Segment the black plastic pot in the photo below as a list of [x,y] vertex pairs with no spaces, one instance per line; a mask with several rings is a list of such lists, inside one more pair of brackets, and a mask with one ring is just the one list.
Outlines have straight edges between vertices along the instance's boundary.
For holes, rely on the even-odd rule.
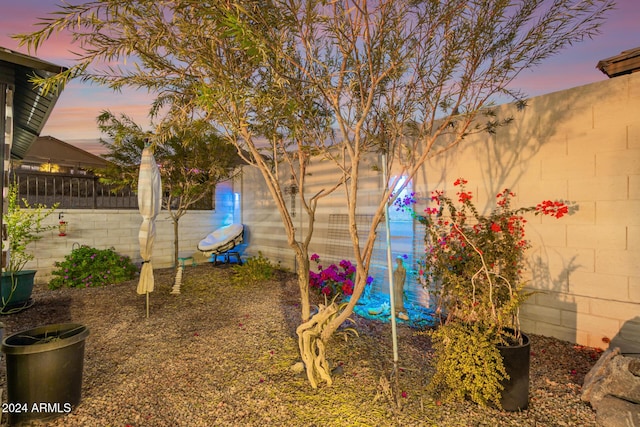
[[510,380],[501,382],[504,388],[501,394],[500,402],[503,409],[507,411],[518,411],[527,409],[529,400],[529,380],[530,358],[530,341],[527,335],[522,334],[522,345],[512,346],[498,346],[500,353],[503,358],[504,366]]
[[83,325],[70,323],[43,326],[9,335],[2,342],[1,349],[6,358],[7,386],[7,403],[2,408],[8,412],[9,425],[16,425],[26,421],[51,419],[69,412],[79,404],[81,397],[85,339],[89,334],[89,329]]

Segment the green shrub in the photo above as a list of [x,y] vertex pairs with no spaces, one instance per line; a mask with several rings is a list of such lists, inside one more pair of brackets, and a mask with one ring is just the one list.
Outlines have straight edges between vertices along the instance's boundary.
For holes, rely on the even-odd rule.
[[235,265],[232,267],[233,273],[231,280],[234,285],[253,284],[263,281],[272,279],[278,267],[272,263],[260,252],[258,252],[258,256],[248,258],[243,265]]
[[135,278],[138,269],[129,257],[117,254],[114,248],[101,250],[84,245],[75,249],[65,257],[64,261],[55,263],[56,270],[52,272],[53,278],[49,283],[49,289],[55,289],[62,287],[91,287],[118,283]]
[[435,393],[445,401],[460,400],[468,398],[481,405],[487,405],[491,403],[500,406],[500,393],[503,388],[501,382],[508,378],[497,344],[496,332],[478,323],[465,324],[461,322],[451,322],[440,326],[429,333],[433,341],[433,347],[435,351],[435,373],[432,380],[427,388]]

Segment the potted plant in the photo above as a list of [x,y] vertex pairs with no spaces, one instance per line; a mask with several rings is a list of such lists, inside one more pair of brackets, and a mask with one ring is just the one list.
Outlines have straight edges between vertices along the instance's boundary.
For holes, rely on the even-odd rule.
[[[458,188],[456,201],[439,191],[433,193],[431,200],[435,205],[426,209],[425,214],[417,217],[425,226],[425,257],[419,269],[420,280],[434,298],[436,313],[440,316],[441,324],[430,333],[435,351],[434,360],[435,372],[430,387],[445,399],[468,398],[480,404],[494,404],[511,411],[526,409],[528,402],[529,380],[529,338],[520,331],[519,308],[532,292],[526,290],[522,274],[525,268],[525,252],[531,245],[525,237],[526,212],[558,218],[574,212],[577,208],[562,201],[545,201],[535,206],[513,209],[511,203],[515,194],[508,189],[498,194],[495,208],[488,214],[481,214],[474,205],[472,192],[466,189],[467,180],[459,179],[453,183]],[[403,207],[415,201],[411,197],[397,202]]]
[[36,270],[24,270],[25,265],[35,256],[27,251],[28,245],[42,237],[40,233],[55,228],[55,225],[44,225],[43,221],[57,208],[57,204],[49,208],[40,204],[33,206],[23,199],[24,208],[21,207],[18,197],[18,184],[12,184],[9,188],[7,199],[7,213],[3,215],[3,223],[6,227],[8,246],[8,258],[6,268],[2,273],[0,285],[0,313],[5,314],[21,310],[29,306]]

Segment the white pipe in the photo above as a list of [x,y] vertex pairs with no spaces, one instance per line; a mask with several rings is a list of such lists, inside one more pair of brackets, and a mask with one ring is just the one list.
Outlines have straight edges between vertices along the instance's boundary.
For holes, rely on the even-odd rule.
[[[396,367],[398,359],[397,326],[396,325],[395,301],[394,292],[393,269],[390,232],[389,215],[389,199],[387,199],[385,206],[385,217],[387,252],[387,258],[390,302],[391,322],[392,332],[393,354],[394,368]],[[385,187],[388,181],[387,178],[387,161],[386,154],[382,154],[383,179]]]

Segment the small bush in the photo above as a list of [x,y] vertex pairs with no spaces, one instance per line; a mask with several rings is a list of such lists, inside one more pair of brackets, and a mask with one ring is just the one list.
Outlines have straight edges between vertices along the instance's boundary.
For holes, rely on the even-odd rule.
[[83,245],[75,249],[65,257],[64,261],[55,263],[56,270],[52,272],[53,278],[49,283],[49,289],[55,289],[62,287],[92,287],[118,283],[135,278],[138,269],[129,257],[117,254],[114,248],[102,250]]
[[477,403],[484,406],[492,403],[500,407],[500,393],[503,388],[502,381],[508,379],[501,354],[497,346],[495,331],[484,327],[479,323],[464,324],[460,322],[450,322],[437,328],[429,333],[433,341],[433,347],[435,351],[435,372],[427,389],[434,392],[441,399],[447,401],[461,400],[468,398]]
[[231,280],[234,285],[253,284],[263,281],[272,279],[278,267],[272,263],[260,252],[258,252],[258,256],[248,258],[243,265],[235,265],[232,267],[233,273]]

